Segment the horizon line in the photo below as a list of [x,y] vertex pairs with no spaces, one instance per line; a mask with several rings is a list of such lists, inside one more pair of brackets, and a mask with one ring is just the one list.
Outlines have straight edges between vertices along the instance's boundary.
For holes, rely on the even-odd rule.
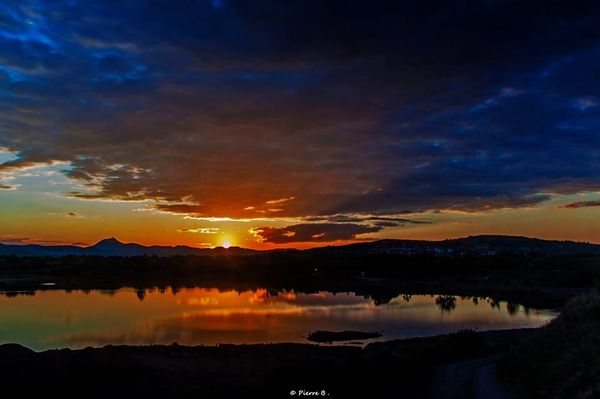
[[[38,246],[50,248],[55,247],[74,247],[83,249],[92,248],[105,241],[115,241],[119,244],[124,245],[136,245],[147,248],[155,247],[168,248],[172,248],[183,247],[198,250],[205,250],[209,251],[217,249],[225,250],[234,249],[242,249],[263,252],[287,250],[297,250],[301,251],[314,248],[327,247],[346,246],[364,243],[370,243],[384,241],[392,241],[439,242],[450,241],[480,237],[495,237],[520,238],[553,242],[563,242],[594,245],[600,245],[600,243],[591,241],[582,241],[567,239],[550,239],[531,236],[503,234],[474,234],[452,238],[434,239],[389,238],[365,238],[348,242],[353,240],[327,242],[318,246],[319,242],[313,242],[318,245],[312,247],[300,249],[293,246],[276,248],[262,249],[258,249],[233,245],[229,247],[218,245],[210,247],[194,246],[181,244],[169,245],[161,245],[155,244],[147,245],[136,242],[127,242],[120,240],[114,236],[101,239],[92,244],[85,243],[72,243],[47,240],[36,242],[13,242],[0,240],[0,245],[5,246]],[[310,242],[302,242],[306,244]]]

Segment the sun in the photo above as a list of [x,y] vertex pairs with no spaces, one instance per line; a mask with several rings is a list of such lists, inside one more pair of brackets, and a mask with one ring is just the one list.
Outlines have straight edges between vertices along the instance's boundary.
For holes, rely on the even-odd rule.
[[226,249],[231,247],[231,241],[228,239],[224,239],[222,242],[222,247],[226,248]]

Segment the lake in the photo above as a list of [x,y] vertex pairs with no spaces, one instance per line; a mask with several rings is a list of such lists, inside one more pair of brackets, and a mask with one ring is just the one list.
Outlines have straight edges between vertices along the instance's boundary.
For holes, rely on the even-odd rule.
[[210,345],[221,343],[247,343],[308,342],[306,338],[310,331],[321,330],[339,331],[343,330],[378,331],[384,333],[380,340],[442,334],[463,329],[484,330],[535,327],[545,324],[556,316],[556,312],[549,310],[529,309],[514,303],[498,302],[488,298],[467,298],[433,295],[399,296],[384,304],[377,305],[374,300],[350,293],[274,291],[263,289],[241,292],[233,290],[225,291],[207,288],[194,288],[178,290],[145,290],[122,289],[115,291],[84,291],[43,290],[28,294],[24,293],[6,292],[0,295],[0,343],[16,342],[36,350],[65,347],[78,348],[89,346],[157,344]]

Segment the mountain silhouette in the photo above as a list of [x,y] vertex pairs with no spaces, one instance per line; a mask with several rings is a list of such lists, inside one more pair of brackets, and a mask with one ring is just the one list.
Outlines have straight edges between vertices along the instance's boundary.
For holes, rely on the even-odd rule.
[[[596,244],[570,241],[547,240],[518,236],[490,235],[480,235],[437,241],[387,239],[337,246],[330,246],[303,250],[308,252],[338,254],[420,254],[424,253],[446,255],[466,254],[493,255],[500,253],[537,254],[600,254],[600,245]],[[74,255],[107,256],[222,256],[230,255],[245,256],[268,252],[297,251],[293,249],[262,251],[237,247],[224,248],[218,247],[210,249],[185,246],[146,246],[135,243],[124,243],[112,236],[86,248],[71,245],[47,246],[34,244],[24,245],[8,245],[0,244],[0,255],[33,256],[61,256]]]
[[338,252],[350,253],[373,254],[418,254],[423,253],[452,255],[463,254],[493,255],[501,253],[520,254],[600,254],[600,245],[589,243],[570,241],[548,240],[519,236],[497,235],[476,235],[462,238],[441,240],[442,241],[408,240],[401,240],[389,239],[352,244],[338,247],[326,247],[310,249],[313,251]]
[[113,237],[101,240],[95,244],[87,247],[80,247],[71,245],[51,246],[44,246],[35,244],[23,245],[6,245],[0,244],[0,255],[33,256],[66,256],[70,255],[107,256],[185,256],[189,255],[200,256],[231,255],[241,256],[250,255],[260,252],[255,250],[236,247],[231,247],[226,249],[222,247],[212,248],[198,248],[180,245],[176,246],[146,246],[135,243],[124,243],[116,238]]
[[99,248],[114,247],[118,246],[127,245],[120,241],[114,237],[104,239],[100,241],[93,245],[94,248]]

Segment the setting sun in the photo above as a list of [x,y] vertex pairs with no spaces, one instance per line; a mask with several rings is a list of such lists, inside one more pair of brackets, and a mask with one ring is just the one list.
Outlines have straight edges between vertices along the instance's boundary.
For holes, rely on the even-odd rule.
[[224,239],[222,242],[222,247],[227,248],[231,247],[231,241],[228,239]]

